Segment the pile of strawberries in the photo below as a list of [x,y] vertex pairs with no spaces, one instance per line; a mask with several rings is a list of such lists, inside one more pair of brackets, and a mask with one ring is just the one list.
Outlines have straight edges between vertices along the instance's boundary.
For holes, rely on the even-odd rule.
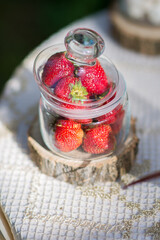
[[[90,102],[94,100],[101,99],[105,93],[109,92],[111,87],[108,81],[106,74],[99,61],[97,59],[94,66],[77,66],[67,59],[64,52],[59,52],[50,57],[44,67],[42,75],[42,80],[45,85],[53,90],[55,95],[69,104],[63,102],[63,106],[67,108],[84,108],[83,102],[86,101]],[[125,113],[122,105],[120,103],[114,110],[106,114],[95,119],[84,119],[80,120],[66,119],[62,117],[57,118],[55,125],[55,135],[54,133],[55,146],[60,150],[64,152],[69,152],[76,149],[81,146],[84,151],[92,154],[109,153],[115,149],[116,143],[116,135],[121,131],[124,115]],[[78,103],[78,105],[72,104],[70,103]]]

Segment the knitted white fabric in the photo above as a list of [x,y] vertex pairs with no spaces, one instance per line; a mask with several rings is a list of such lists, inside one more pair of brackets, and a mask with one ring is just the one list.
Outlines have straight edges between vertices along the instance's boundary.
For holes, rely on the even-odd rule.
[[34,80],[32,70],[34,60],[37,54],[45,47],[58,43],[62,43],[65,36],[68,31],[76,27],[87,27],[95,30],[104,38],[106,45],[105,55],[109,57],[112,61],[123,74],[127,83],[128,92],[131,104],[132,115],[137,116],[137,130],[140,141],[138,156],[135,165],[129,174],[124,175],[121,181],[127,183],[138,177],[160,169],[160,57],[149,57],[130,51],[119,46],[111,36],[110,31],[110,24],[109,17],[106,11],[102,11],[98,13],[80,20],[66,27],[52,36],[33,51],[22,63],[15,71],[13,75],[7,83],[0,100],[0,203],[3,211],[9,223],[15,239],[40,240],[76,240],[81,239],[85,240],[126,239],[147,240],[156,239],[160,239],[160,179],[135,185],[135,186],[123,191],[119,182],[108,182],[99,184],[76,187],[47,176],[41,173],[31,160],[29,156],[27,145],[27,130],[38,109],[39,91]]

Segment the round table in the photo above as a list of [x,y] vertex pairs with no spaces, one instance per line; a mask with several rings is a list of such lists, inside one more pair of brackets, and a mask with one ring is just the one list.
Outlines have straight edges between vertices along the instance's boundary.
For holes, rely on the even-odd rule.
[[[1,209],[9,225],[13,235],[13,239],[42,240],[57,239],[61,240],[96,239],[102,240],[107,239],[132,239],[141,240],[160,239],[160,179],[158,179],[138,184],[125,190],[121,189],[121,183],[128,183],[142,175],[153,172],[160,169],[160,62],[160,56],[152,57],[139,54],[125,49],[118,45],[111,35],[111,25],[108,11],[104,10],[82,19],[71,24],[53,35],[39,46],[30,54],[26,57],[20,66],[18,66],[14,73],[7,83],[0,100],[0,201]],[[114,182],[99,183],[77,187],[42,174],[30,159],[27,144],[27,131],[31,122],[37,113],[38,109],[39,91],[34,80],[32,68],[35,57],[45,47],[58,43],[62,43],[67,32],[76,27],[83,27],[90,28],[96,31],[104,38],[106,45],[105,55],[108,56],[117,67],[119,71],[123,73],[126,81],[131,105],[132,115],[137,118],[137,133],[140,140],[138,156],[135,164],[130,173],[124,175],[120,181]]]

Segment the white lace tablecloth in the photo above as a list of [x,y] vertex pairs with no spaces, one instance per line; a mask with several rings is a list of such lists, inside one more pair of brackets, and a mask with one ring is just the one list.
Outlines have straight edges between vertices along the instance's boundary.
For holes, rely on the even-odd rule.
[[77,27],[86,27],[91,28],[101,34],[106,43],[105,55],[109,57],[123,74],[126,80],[131,105],[132,113],[138,119],[137,126],[138,135],[140,139],[139,151],[135,165],[129,174],[124,175],[121,181],[127,183],[141,176],[153,171],[160,170],[160,57],[147,57],[122,48],[112,39],[110,32],[110,25],[109,18],[105,10],[96,14],[80,20],[66,27],[52,36],[33,51],[22,63],[15,71],[13,75],[8,82],[0,99],[0,203],[3,211],[9,223],[15,239],[40,240],[76,240],[81,239],[85,240],[126,239],[146,240],[155,239],[160,239],[160,179],[136,185],[126,190],[122,190],[119,182],[109,182],[77,187],[68,184],[42,174],[30,159],[27,144],[27,130],[38,109],[39,90],[34,80],[32,70],[34,60],[39,51],[46,47],[56,43],[62,42],[67,32],[71,29]]

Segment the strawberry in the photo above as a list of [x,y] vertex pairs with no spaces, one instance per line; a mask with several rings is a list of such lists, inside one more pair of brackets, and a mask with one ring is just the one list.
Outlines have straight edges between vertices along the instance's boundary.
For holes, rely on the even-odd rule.
[[121,110],[117,115],[117,119],[115,123],[114,121],[114,123],[110,125],[114,134],[117,135],[120,131],[122,127],[123,123],[123,120],[125,112],[122,108],[122,112]]
[[64,152],[69,152],[73,150],[78,148],[82,143],[83,135],[83,131],[81,128],[81,124],[77,123],[72,120],[65,120],[61,119],[56,123],[55,134],[55,146],[60,150]]
[[88,98],[88,93],[85,87],[84,88],[78,78],[72,76],[68,76],[68,77],[63,78],[60,80],[59,81],[55,87],[54,92],[55,95],[64,100],[68,102],[79,103],[79,102]]
[[93,66],[85,66],[79,67],[76,71],[77,76],[78,76],[81,81],[83,86],[86,87],[86,88],[88,92],[89,93],[93,95],[99,95],[103,93],[107,90],[108,86],[108,82],[107,77],[104,70],[103,69],[98,60],[97,60],[95,65]]
[[83,145],[84,146],[82,146],[85,151],[89,153],[96,154],[104,153],[104,152],[108,153],[114,150],[115,149],[116,141],[111,128],[109,125],[100,125],[86,131],[86,134],[84,138]]
[[[117,107],[110,112],[105,114],[106,115],[103,115],[97,118],[96,119],[101,122],[103,121],[103,123],[108,124],[112,124],[116,122],[120,116],[123,116],[124,118],[124,110],[122,105],[120,103]],[[123,121],[123,118],[122,119]]]
[[64,52],[60,52],[51,56],[48,60],[44,67],[42,75],[42,80],[45,85],[49,87],[53,87],[54,84],[60,79],[67,76],[75,74],[74,73],[74,66],[72,62],[71,62],[65,57],[65,53]]
[[75,121],[82,124],[88,124],[92,123],[92,119],[76,119]]
[[[106,95],[106,92],[105,92],[98,97],[101,99],[103,99],[101,98],[106,97],[112,93],[114,89],[113,90],[113,85],[111,82],[108,86],[107,93]],[[106,104],[112,101],[115,97],[117,92],[116,92],[103,104]]]
[[[61,102],[61,106],[62,106],[69,109],[82,109],[86,107],[84,106],[83,105],[83,100],[89,99],[89,95],[85,87],[84,88],[78,78],[71,76],[73,77],[69,77],[63,78],[60,80],[58,82],[54,90],[55,95],[64,100],[72,104],[62,103]],[[90,119],[77,119],[76,122],[86,124],[86,123],[90,123],[93,121]],[[76,106],[71,103],[77,103],[82,105],[80,106]]]

